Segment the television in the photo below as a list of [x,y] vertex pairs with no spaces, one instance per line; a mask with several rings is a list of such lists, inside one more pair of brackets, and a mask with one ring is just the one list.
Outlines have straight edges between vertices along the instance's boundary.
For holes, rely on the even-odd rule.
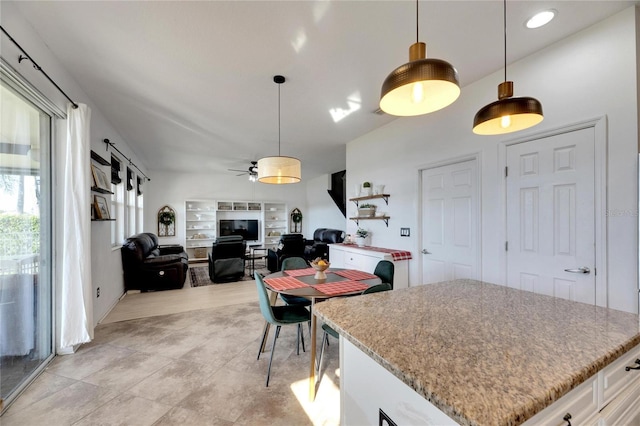
[[239,235],[243,236],[243,239],[247,241],[259,241],[259,227],[257,219],[233,220],[229,220],[221,219],[219,222],[219,236]]

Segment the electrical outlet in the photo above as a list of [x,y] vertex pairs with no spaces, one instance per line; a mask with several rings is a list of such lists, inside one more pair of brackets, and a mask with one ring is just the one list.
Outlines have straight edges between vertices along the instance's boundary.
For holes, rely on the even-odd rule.
[[99,299],[100,295],[100,287],[97,287],[97,296]]
[[400,228],[400,236],[405,237],[409,237],[410,235],[410,228]]

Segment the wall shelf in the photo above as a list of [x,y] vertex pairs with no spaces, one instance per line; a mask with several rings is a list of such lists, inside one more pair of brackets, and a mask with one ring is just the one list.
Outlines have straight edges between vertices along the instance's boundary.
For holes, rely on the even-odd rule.
[[375,195],[365,196],[350,198],[349,200],[353,202],[358,206],[360,201],[370,200],[375,199],[383,199],[388,206],[388,200],[390,196],[390,194],[377,194]]
[[91,186],[91,191],[100,193],[105,194],[113,194],[113,192],[105,189],[93,186],[92,188]]
[[388,228],[388,221],[390,218],[390,216],[382,216],[362,217],[351,217],[348,219],[355,221],[357,225],[359,225],[359,221],[364,220],[383,220]]
[[92,150],[91,151],[90,156],[91,154],[91,159],[95,160],[95,161],[104,166],[109,166],[112,164],[111,163]]
[[91,219],[92,222],[101,222],[110,221],[114,221],[117,219]]

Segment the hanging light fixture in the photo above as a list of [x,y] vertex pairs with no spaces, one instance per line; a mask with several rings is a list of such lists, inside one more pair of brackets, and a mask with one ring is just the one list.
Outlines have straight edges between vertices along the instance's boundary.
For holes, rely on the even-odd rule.
[[266,157],[258,160],[258,181],[262,183],[277,184],[287,184],[300,182],[301,178],[301,163],[297,158],[289,157],[280,155],[280,146],[281,142],[280,133],[280,85],[285,82],[285,77],[276,74],[273,79],[278,86],[278,156]]
[[537,99],[529,97],[521,97],[513,98],[513,81],[507,81],[506,36],[506,0],[504,0],[504,77],[505,81],[498,86],[498,100],[484,107],[477,112],[474,118],[474,123],[473,132],[480,135],[493,135],[504,134],[519,131],[536,125],[543,120],[543,116],[542,105]]
[[383,83],[381,90],[380,109],[389,114],[399,116],[415,116],[430,113],[448,106],[458,98],[460,91],[457,71],[452,65],[443,60],[426,58],[426,44],[418,41],[418,0],[416,0],[416,42],[409,47],[409,62],[402,65],[390,73]]

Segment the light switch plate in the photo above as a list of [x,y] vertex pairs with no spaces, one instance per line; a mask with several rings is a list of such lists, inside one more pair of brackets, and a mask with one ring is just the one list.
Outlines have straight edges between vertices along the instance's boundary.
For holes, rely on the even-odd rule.
[[400,236],[405,237],[409,237],[410,235],[410,228],[400,228]]

